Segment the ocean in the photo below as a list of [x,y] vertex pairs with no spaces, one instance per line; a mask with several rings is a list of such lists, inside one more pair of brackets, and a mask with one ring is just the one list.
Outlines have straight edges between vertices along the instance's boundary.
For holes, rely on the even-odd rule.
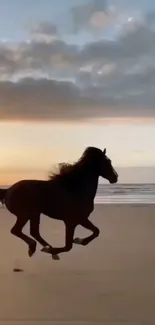
[[97,193],[95,200],[95,203],[102,204],[100,203],[115,204],[133,204],[131,203],[140,204],[155,204],[155,184],[122,184],[116,183],[118,184],[110,184],[106,185],[100,184],[99,185]]
[[[95,203],[98,204],[134,204],[132,203],[139,204],[155,204],[155,184],[122,184],[116,183],[118,184],[99,184],[97,192],[95,199]],[[8,188],[5,186],[0,186],[2,188]],[[1,203],[0,206],[2,207]]]

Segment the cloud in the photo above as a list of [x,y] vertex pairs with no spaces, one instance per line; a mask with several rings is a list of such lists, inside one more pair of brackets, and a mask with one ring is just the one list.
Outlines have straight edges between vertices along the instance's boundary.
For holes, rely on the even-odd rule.
[[121,61],[121,60],[138,58],[142,56],[151,54],[155,53],[155,33],[145,25],[138,25],[131,29],[125,29],[116,40],[98,40],[100,41],[90,43],[84,47],[83,51],[80,54],[81,58],[81,62],[89,62],[98,62],[102,60],[111,61]]
[[109,7],[106,0],[92,0],[92,1],[72,7],[71,12],[72,19],[73,23],[73,32],[76,33],[84,29],[91,31],[93,31],[93,29],[101,29],[110,24],[115,18],[115,12],[114,7],[111,6]]
[[40,21],[42,22],[37,22],[31,26],[30,30],[32,34],[43,34],[48,35],[55,34],[53,35],[57,34],[57,29],[56,24],[55,26],[52,22],[44,21]]
[[[0,51],[0,68],[5,75],[11,78],[14,74],[31,75],[36,72],[44,75],[48,73],[48,77],[54,78],[53,77],[52,73],[60,75],[62,69],[62,79],[65,70],[70,71],[70,75],[73,79],[76,73],[79,73],[80,69],[88,65],[99,69],[106,64],[121,63],[127,67],[131,63],[135,64],[134,60],[140,59],[145,56],[148,56],[148,61],[150,61],[150,56],[154,57],[155,51],[155,33],[146,25],[137,25],[133,24],[132,28],[126,27],[116,40],[103,39],[86,44],[82,49],[76,45],[67,43],[63,40],[57,38],[50,41],[43,40],[30,39],[30,42],[21,43],[15,46],[6,44],[1,44]],[[42,28],[43,31],[48,31],[50,38],[50,26],[46,23],[44,27],[43,23],[37,30]]]
[[41,41],[46,42],[44,43],[49,43],[56,39],[57,39],[58,35],[58,31],[56,25],[55,26],[52,22],[44,21],[40,21],[42,22],[37,22],[32,24],[29,29],[30,31],[30,35],[32,40]]
[[[109,93],[101,87],[90,86],[83,91],[71,83],[67,82],[60,82],[44,79],[36,80],[28,78],[29,79],[23,79],[16,83],[8,82],[1,82],[0,89],[0,116],[1,120],[5,119],[14,120],[20,119],[21,120],[78,120],[101,117],[114,116],[138,116],[145,115],[155,116],[155,111],[152,105],[155,99],[154,89],[152,87],[152,92],[149,90],[148,94],[151,99],[150,106],[147,106],[148,111],[146,113],[145,104],[148,104],[147,100],[149,99],[144,92],[141,101],[141,107],[137,106],[137,110],[135,110],[134,105],[131,105],[130,110],[127,109],[129,104],[137,104],[133,97],[137,95],[134,93],[125,97],[116,96],[119,92]],[[154,80],[155,78],[155,71],[154,73]],[[123,107],[124,103],[127,105]]]
[[9,80],[13,78],[19,77],[36,75],[41,76],[47,75],[53,79],[52,73],[57,70],[57,72],[64,69],[77,64],[76,59],[77,61],[78,50],[75,45],[68,45],[63,41],[56,39],[49,43],[42,41],[31,40],[30,42],[26,43],[21,43],[15,46],[7,44],[2,44],[0,48],[0,64],[1,80]]
[[151,26],[155,24],[155,11],[154,10],[152,11],[147,13],[145,17],[146,17],[146,21],[149,26]]
[[[114,39],[103,38],[97,41],[88,42],[82,47],[75,44],[68,44],[65,39],[61,38],[58,32],[57,27],[50,22],[41,22],[33,25],[30,29],[30,33],[29,42],[24,42],[16,44],[0,43],[0,119],[55,119],[53,120],[83,119],[95,117],[114,116],[155,116],[155,96],[154,92],[155,82],[155,64],[154,60],[155,52],[155,33],[152,27],[153,17],[148,14],[142,19],[133,19],[126,21],[117,35]],[[89,20],[99,7],[99,3],[95,2],[95,9],[91,10],[91,14],[88,19]],[[106,13],[106,2],[104,7],[100,8]]]

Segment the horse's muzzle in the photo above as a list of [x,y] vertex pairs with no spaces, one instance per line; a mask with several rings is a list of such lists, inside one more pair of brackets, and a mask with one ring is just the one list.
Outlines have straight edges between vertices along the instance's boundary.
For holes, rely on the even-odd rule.
[[117,183],[118,179],[118,175],[114,175],[109,181],[112,185],[113,184]]

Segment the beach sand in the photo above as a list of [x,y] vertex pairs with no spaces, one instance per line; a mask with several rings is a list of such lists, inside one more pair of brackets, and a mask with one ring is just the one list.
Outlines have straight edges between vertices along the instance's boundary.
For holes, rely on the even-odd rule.
[[[70,253],[60,254],[60,261],[53,261],[50,255],[40,252],[40,245],[33,259],[28,257],[26,245],[20,240],[10,234],[10,230],[16,218],[4,209],[0,208],[0,294],[0,324],[41,325],[53,324],[86,325],[98,324],[107,325],[155,325],[155,205],[96,205],[95,210],[90,218],[101,230],[100,237],[85,247],[75,245]],[[64,244],[64,225],[59,221],[51,220],[42,215],[41,224],[41,234],[54,246]],[[76,235],[88,235],[87,231],[78,226]],[[12,272],[14,267],[23,268],[24,272],[16,273]],[[29,223],[24,230],[28,231]]]

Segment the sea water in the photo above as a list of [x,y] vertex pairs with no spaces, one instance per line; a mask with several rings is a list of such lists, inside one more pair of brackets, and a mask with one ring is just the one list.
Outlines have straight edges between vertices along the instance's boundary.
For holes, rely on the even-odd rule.
[[114,204],[118,203],[125,204],[135,203],[146,204],[155,204],[155,184],[122,184],[116,183],[118,184],[99,184],[97,194],[95,199],[95,203],[105,203]]

